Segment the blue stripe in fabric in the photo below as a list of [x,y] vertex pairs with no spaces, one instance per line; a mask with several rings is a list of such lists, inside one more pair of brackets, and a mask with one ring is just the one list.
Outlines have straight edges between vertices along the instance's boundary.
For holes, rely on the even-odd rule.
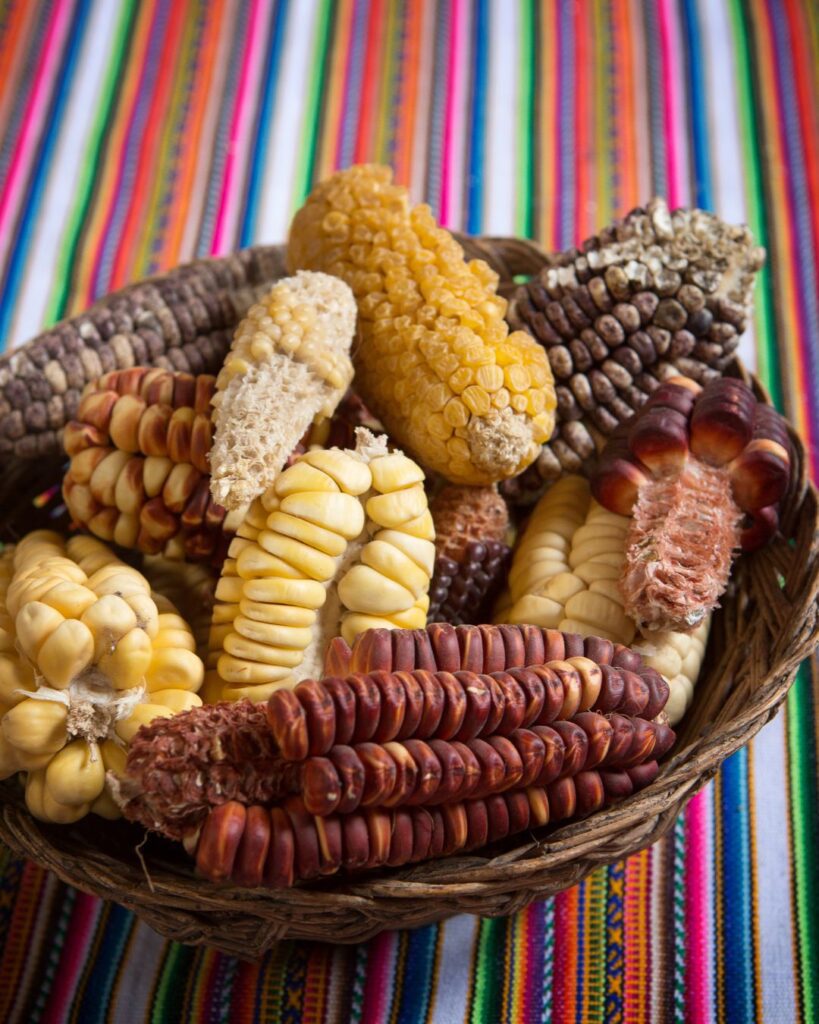
[[722,822],[722,863],[718,867],[722,880],[723,959],[724,1019],[732,1024],[755,1021],[754,968],[754,950],[751,901],[750,828],[748,786],[748,752],[744,747],[722,764],[720,792],[720,811]]
[[467,233],[477,234],[482,230],[484,189],[483,176],[487,108],[488,60],[488,37],[489,17],[488,0],[477,0],[473,28],[472,66],[471,70],[473,91],[469,121],[469,150],[467,164],[466,199],[466,212],[465,221]]
[[[32,236],[36,226],[35,221],[39,213],[52,158],[77,65],[77,59],[88,23],[91,5],[90,0],[79,0],[71,17],[69,34],[64,46],[62,62],[54,82],[50,104],[45,123],[46,127],[30,177],[30,182],[19,219],[0,293],[0,339],[4,338],[8,332]],[[65,130],[71,130],[66,123]]]
[[407,936],[407,949],[401,984],[396,986],[401,993],[401,999],[397,1014],[392,1017],[396,1024],[415,1024],[426,1019],[428,1008],[439,929],[437,925],[431,925],[409,932]]
[[702,57],[703,49],[696,0],[682,0],[682,22],[685,41],[685,61],[691,129],[691,148],[693,152],[693,163],[696,206],[705,209],[712,209],[713,191],[708,153],[708,130],[706,100],[706,87]]
[[89,959],[85,963],[89,969],[84,981],[80,983],[82,990],[81,1002],[73,1008],[73,1019],[82,1024],[103,1024],[107,1017],[114,984],[118,976],[123,955],[136,918],[131,912],[116,904],[109,904],[110,911],[103,925],[103,934],[99,935],[99,924],[95,930],[95,936],[98,940],[98,954],[93,960]]
[[245,247],[256,241],[256,221],[264,169],[267,162],[270,133],[269,129],[273,108],[277,95],[285,26],[289,4],[289,0],[278,0],[272,16],[263,80],[261,88],[262,101],[257,114],[245,206],[239,232],[239,247]]

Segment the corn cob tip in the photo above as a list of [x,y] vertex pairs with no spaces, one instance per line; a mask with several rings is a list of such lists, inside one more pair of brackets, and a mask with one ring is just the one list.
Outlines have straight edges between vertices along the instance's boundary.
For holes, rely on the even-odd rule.
[[211,457],[211,493],[218,504],[232,510],[253,500],[271,484],[293,449],[315,418],[331,416],[352,381],[353,372],[349,354],[355,328],[356,308],[352,293],[342,280],[322,273],[302,272],[279,281],[264,299],[253,306],[237,329],[231,350],[217,379],[217,392],[213,398],[215,433]]

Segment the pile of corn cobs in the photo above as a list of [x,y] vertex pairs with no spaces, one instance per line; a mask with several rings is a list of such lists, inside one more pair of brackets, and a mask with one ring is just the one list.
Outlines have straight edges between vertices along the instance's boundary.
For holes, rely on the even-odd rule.
[[[31,812],[51,820],[74,820],[89,810],[126,816],[183,843],[210,880],[282,887],[342,870],[398,866],[482,847],[531,828],[585,816],[651,783],[694,692],[713,610],[726,585],[735,549],[757,547],[775,533],[792,466],[785,422],[740,382],[720,377],[747,319],[753,280],[763,255],[747,233],[700,211],[669,211],[661,199],[629,214],[577,249],[552,257],[541,275],[518,290],[508,311],[487,263],[466,260],[459,244],[380,167],[353,167],[320,184],[294,220],[287,254],[291,270],[242,320],[218,377],[139,368],[108,373],[89,385],[63,438],[71,461],[62,492],[74,520],[102,539],[146,554],[146,575],[201,599],[201,584],[150,561],[161,555],[220,567],[206,641],[167,606],[144,674],[120,667],[118,623],[80,651],[78,623],[64,645],[49,637],[58,611],[83,622],[83,608],[65,610],[26,563],[27,592],[41,628],[29,652],[25,621],[0,612],[1,639],[24,648],[11,669],[0,660],[0,774],[28,771]],[[36,673],[54,661],[52,647],[64,656],[50,685],[66,690],[45,711],[60,722],[49,742],[35,750],[21,733]],[[69,814],[49,758],[80,745],[89,785],[74,792]],[[103,732],[66,732],[61,721],[88,703],[89,686],[107,713]],[[164,678],[155,667],[195,661]]]

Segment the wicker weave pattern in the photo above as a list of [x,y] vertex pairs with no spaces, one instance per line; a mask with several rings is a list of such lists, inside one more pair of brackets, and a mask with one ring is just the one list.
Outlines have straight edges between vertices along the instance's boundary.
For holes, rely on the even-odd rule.
[[[784,502],[783,536],[768,548],[740,562],[714,625],[694,707],[680,729],[677,750],[650,788],[589,820],[508,841],[484,856],[457,857],[350,880],[334,879],[282,892],[214,887],[194,878],[189,865],[172,845],[152,839],[143,851],[148,875],[134,850],[142,836],[124,823],[102,829],[86,822],[67,828],[43,826],[27,815],[14,780],[0,786],[0,838],[76,887],[130,907],[160,933],[181,941],[206,944],[242,956],[259,955],[282,937],[358,942],[387,928],[419,926],[462,911],[494,916],[512,913],[533,900],[572,886],[599,865],[615,861],[655,841],[670,827],[685,804],[714,774],[722,761],[750,740],[781,706],[799,663],[813,651],[819,636],[819,513],[816,490],[807,483],[802,443],[792,435],[796,457],[791,492]],[[144,284],[126,289],[95,307],[97,317],[150,291],[178,297],[222,287],[221,305],[200,320],[182,345],[178,327],[161,338],[150,358],[159,365],[176,367],[182,352],[195,350],[197,335],[211,345],[204,365],[189,360],[181,369],[208,370],[227,345],[232,324],[225,310],[233,309],[234,320],[248,303],[248,289],[257,291],[283,272],[282,250],[266,247],[216,261],[201,261]],[[29,499],[57,478],[54,464],[12,458],[0,484],[0,501],[10,513],[5,535],[32,526]],[[468,257],[483,256],[499,271],[505,293],[514,288],[513,276],[540,270],[546,257],[532,243],[508,239],[465,240]],[[88,316],[62,324],[27,347],[42,345],[43,338],[80,339]],[[52,449],[62,422],[55,416],[47,431],[39,431],[31,452]],[[728,371],[750,380],[738,363]]]

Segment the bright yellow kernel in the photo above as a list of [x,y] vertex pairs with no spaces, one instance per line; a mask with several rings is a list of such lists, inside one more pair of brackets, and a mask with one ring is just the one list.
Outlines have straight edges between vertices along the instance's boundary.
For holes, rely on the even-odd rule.
[[460,399],[453,397],[447,404],[444,410],[443,416],[447,423],[453,427],[464,427],[469,420],[469,411],[465,405]]
[[479,367],[475,372],[475,380],[478,385],[486,391],[491,393],[496,391],[503,386],[504,378],[503,370],[499,366],[492,364],[486,364]]
[[480,387],[474,385],[467,388],[462,395],[462,401],[475,416],[484,416],[488,414],[491,407],[491,403],[489,395]]

